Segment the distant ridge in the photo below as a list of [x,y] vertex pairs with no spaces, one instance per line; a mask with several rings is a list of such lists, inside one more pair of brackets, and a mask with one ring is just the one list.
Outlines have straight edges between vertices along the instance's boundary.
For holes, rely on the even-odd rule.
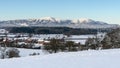
[[42,17],[44,18],[34,19],[30,19],[16,20],[1,21],[0,22],[0,27],[24,27],[22,26],[27,27],[64,27],[79,28],[116,28],[120,26],[116,24],[109,24],[104,22],[92,20],[92,19],[83,18],[71,20],[68,19],[66,20],[59,19],[51,17]]

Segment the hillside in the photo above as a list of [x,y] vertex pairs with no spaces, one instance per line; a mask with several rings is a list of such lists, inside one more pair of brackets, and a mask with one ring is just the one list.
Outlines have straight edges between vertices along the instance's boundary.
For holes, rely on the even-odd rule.
[[86,51],[77,52],[61,53],[54,54],[44,55],[30,57],[26,57],[18,58],[8,59],[0,60],[0,67],[3,68],[119,68],[120,66],[120,58],[119,60],[120,54],[120,49],[112,49],[108,50],[100,50],[96,51],[92,50]]

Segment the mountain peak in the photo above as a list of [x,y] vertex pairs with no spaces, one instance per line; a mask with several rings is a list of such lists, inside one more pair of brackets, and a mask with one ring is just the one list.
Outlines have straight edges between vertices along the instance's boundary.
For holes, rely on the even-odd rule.
[[74,24],[75,23],[86,23],[94,21],[94,20],[86,18],[79,18],[81,19],[76,19],[72,20]]
[[86,18],[81,18],[79,19],[78,19],[80,23],[89,22],[90,22],[94,20]]
[[55,20],[55,18],[51,17],[43,17],[39,19],[48,20]]

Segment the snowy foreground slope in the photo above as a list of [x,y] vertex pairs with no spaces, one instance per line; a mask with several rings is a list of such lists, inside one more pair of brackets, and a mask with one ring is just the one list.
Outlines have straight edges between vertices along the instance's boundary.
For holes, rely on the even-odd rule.
[[36,56],[26,57],[18,58],[8,59],[0,60],[0,68],[120,68],[120,49],[111,49],[111,50],[91,51],[93,50],[87,51],[76,52],[62,53],[53,54],[45,55]]

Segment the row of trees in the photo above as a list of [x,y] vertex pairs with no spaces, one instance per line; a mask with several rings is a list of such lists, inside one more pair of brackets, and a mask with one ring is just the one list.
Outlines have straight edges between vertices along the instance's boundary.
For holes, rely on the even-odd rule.
[[102,28],[104,29],[100,28],[102,29],[88,29],[84,28],[86,29],[82,28],[76,28],[62,27],[7,27],[4,29],[6,29],[11,33],[27,33],[40,34],[63,34],[70,35],[68,34],[74,35],[87,34],[96,34],[98,30],[100,30],[102,32],[110,32],[108,31],[112,29],[106,29]]
[[77,51],[79,46],[80,46],[80,44],[76,44],[72,41],[66,41],[66,42],[62,40],[58,39],[54,39],[54,38],[50,40],[50,43],[44,44],[44,50],[46,50],[51,53],[55,53],[59,51]]
[[102,46],[100,42],[101,42],[100,39],[96,37],[97,38],[88,38],[88,39],[85,44],[86,45],[79,44],[81,43],[76,43],[72,41],[66,41],[62,40],[61,42],[61,39],[54,39],[54,38],[50,40],[50,43],[44,44],[44,50],[46,50],[51,53],[55,53],[61,51],[80,51],[84,50],[93,49],[97,50],[102,48]]

